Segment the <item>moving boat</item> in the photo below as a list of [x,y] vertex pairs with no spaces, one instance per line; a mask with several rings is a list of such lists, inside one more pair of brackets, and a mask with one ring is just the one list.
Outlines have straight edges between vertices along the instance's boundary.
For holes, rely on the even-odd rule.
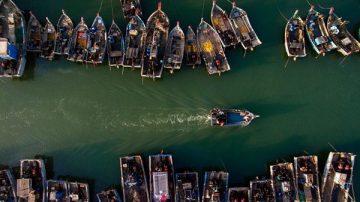
[[138,15],[135,15],[135,16],[131,18],[126,28],[125,47],[125,55],[123,61],[123,67],[141,68],[142,58],[142,53],[144,48],[146,33],[146,27],[144,23]]
[[239,126],[244,127],[249,125],[254,119],[259,117],[259,115],[256,115],[246,110],[234,109],[221,109],[215,108],[210,111],[211,121],[211,126]]
[[146,32],[145,49],[143,55],[143,62],[141,72],[141,77],[153,78],[153,79],[157,78],[161,78],[162,73],[163,69],[163,59],[165,54],[165,50],[167,42],[169,29],[169,19],[165,13],[161,9],[161,2],[158,3],[158,9],[149,16],[146,26]]
[[221,171],[217,172],[216,171],[213,171],[209,172],[205,172],[204,181],[203,193],[202,202],[227,202],[228,186],[229,174],[230,173]]
[[237,35],[236,37],[235,31],[229,18],[226,12],[216,4],[216,0],[213,0],[213,4],[211,12],[211,21],[214,28],[220,36],[223,47],[235,46],[239,41]]
[[238,7],[237,7],[235,2],[233,2],[233,6],[230,15],[230,19],[232,23],[235,33],[239,40],[242,46],[245,50],[249,49],[252,50],[257,46],[261,45],[262,43],[258,37],[252,26],[250,22],[247,14],[246,11]]
[[38,202],[46,202],[46,176],[45,165],[42,159],[25,159],[20,161],[20,179],[17,180],[17,194],[19,202],[31,201]]
[[177,173],[176,176],[176,202],[200,202],[200,197],[198,181],[198,173],[196,172],[185,172],[183,173]]
[[230,69],[227,59],[222,46],[222,42],[217,32],[206,22],[201,17],[201,21],[197,29],[197,39],[201,52],[201,54],[205,63],[207,70],[209,74],[219,74],[219,75],[223,72],[229,71]]
[[228,198],[227,202],[249,202],[250,200],[250,189],[247,187],[235,187],[233,188],[229,188],[228,194]]
[[191,26],[188,26],[188,29],[186,33],[185,40],[185,47],[184,54],[185,52],[186,65],[191,66],[194,68],[195,66],[201,64],[200,50],[199,46],[197,42],[197,37]]
[[298,201],[297,190],[295,186],[294,170],[293,165],[292,163],[278,163],[280,164],[272,165],[270,167],[270,171],[271,177],[274,183],[275,194],[277,202],[278,201],[284,201],[293,202]]
[[54,54],[61,55],[70,53],[69,52],[69,47],[72,35],[74,30],[74,26],[72,21],[70,17],[66,14],[64,10],[62,10],[62,14],[59,19],[57,25],[57,30],[55,46]]
[[360,43],[351,35],[346,26],[348,22],[343,20],[336,15],[334,11],[334,8],[330,8],[329,14],[327,22],[327,29],[329,33],[331,38],[337,46],[337,50],[345,56],[347,56],[354,52],[359,52],[360,50]]
[[69,200],[69,194],[67,184],[65,181],[53,180],[48,180],[47,183],[47,202],[68,202]]
[[355,163],[355,155],[351,153],[341,152],[330,152],[325,166],[322,178],[322,185],[321,189],[322,197],[321,197],[323,201],[330,201],[347,202],[350,198],[353,202],[353,196],[350,195],[350,191],[352,187],[353,173],[353,167]]
[[82,16],[81,19],[79,23],[75,28],[69,45],[70,46],[69,51],[68,57],[67,59],[74,62],[84,62],[87,52],[87,47],[89,36],[89,30]]
[[117,191],[114,189],[109,189],[111,190],[106,190],[96,194],[98,201],[99,202],[120,202],[123,200],[121,200],[119,195]]
[[52,60],[54,56],[54,52],[56,36],[56,30],[54,26],[48,18],[47,16],[46,18],[46,24],[42,32],[42,39],[41,48],[42,48],[40,56],[49,60]]
[[336,49],[336,45],[334,43],[331,39],[327,30],[324,19],[325,19],[324,15],[320,14],[319,12],[315,10],[313,5],[311,5],[306,20],[306,32],[310,42],[313,48],[316,52],[318,54],[325,55],[325,53],[330,51],[334,49]]
[[15,5],[13,1],[9,0],[2,0],[0,3],[0,61],[0,77],[21,77],[24,71],[26,62],[26,43],[27,39],[26,30],[25,20],[21,10]]
[[123,191],[123,201],[125,202],[130,201],[134,201],[149,202],[149,195],[146,176],[141,156],[127,156],[125,157],[121,157],[120,160],[121,180]]
[[275,197],[274,184],[272,180],[271,179],[259,180],[258,179],[256,180],[250,181],[250,201],[259,202],[276,202]]
[[302,156],[298,157],[294,157],[295,175],[295,184],[297,185],[298,191],[299,201],[302,202],[321,202],[320,192],[320,188],[318,166],[318,157],[316,156]]
[[174,70],[179,70],[181,67],[182,62],[184,53],[185,41],[185,37],[184,33],[179,24],[179,22],[177,22],[177,24],[172,30],[169,35],[169,39],[168,39],[165,51],[164,61],[163,64],[164,68],[169,69],[172,74]]
[[153,155],[149,156],[149,164],[150,186],[150,201],[155,202],[160,202],[158,201],[167,202],[175,202],[175,198],[174,175],[174,169],[173,164],[172,155],[168,154],[159,154],[157,155]]
[[87,183],[69,182],[68,185],[69,194],[70,202],[89,202],[89,190],[88,185]]
[[10,170],[1,170],[0,173],[0,201],[7,202],[17,202],[16,194],[15,191],[16,190],[14,178]]
[[123,35],[120,29],[113,19],[112,25],[111,25],[108,33],[107,46],[107,50],[109,66],[112,67],[114,66],[118,68],[122,63],[124,55],[125,50],[124,49],[124,40]]
[[136,15],[142,15],[140,0],[120,0],[120,1],[122,5],[123,14],[125,19],[129,19]]
[[27,51],[30,52],[41,52],[41,46],[42,26],[38,20],[33,14],[31,11],[29,12],[30,16],[27,27]]
[[103,62],[105,54],[107,42],[107,34],[105,25],[103,20],[99,13],[97,13],[97,14],[90,29],[90,35],[88,39],[87,46],[86,62],[92,63],[95,64],[100,64]]
[[306,55],[305,41],[304,32],[304,23],[300,16],[298,14],[298,10],[296,10],[292,17],[289,19],[286,25],[285,30],[285,47],[287,54],[289,58],[293,58],[294,62],[298,57],[305,57]]

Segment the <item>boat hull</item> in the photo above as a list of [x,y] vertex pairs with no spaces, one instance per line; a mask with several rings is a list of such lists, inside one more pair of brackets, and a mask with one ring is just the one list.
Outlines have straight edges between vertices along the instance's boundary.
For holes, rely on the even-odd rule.
[[56,30],[54,26],[48,18],[46,18],[47,20],[47,22],[42,32],[41,54],[40,56],[49,60],[52,60],[54,56],[54,51],[56,39]]
[[142,15],[141,4],[140,5],[140,0],[120,0],[122,6],[123,14],[125,19],[129,19],[136,15]]
[[250,200],[250,189],[247,187],[236,187],[234,188],[229,188],[228,194],[228,198],[227,202],[249,202]]
[[174,29],[170,32],[169,37],[165,51],[164,61],[163,66],[166,69],[170,69],[171,71],[175,70],[179,70],[181,67],[184,53],[185,43],[185,36],[183,31],[178,24]]
[[74,26],[72,21],[70,17],[67,15],[66,14],[64,10],[62,10],[62,14],[59,19],[57,25],[57,33],[56,37],[54,54],[59,55],[68,55],[71,42],[71,38],[74,30]]
[[102,64],[105,56],[107,41],[107,33],[105,25],[103,20],[101,16],[97,15],[94,20],[90,29],[87,45],[87,50],[85,62],[95,64]]
[[195,33],[191,27],[189,26],[186,34],[185,41],[185,48],[184,52],[186,61],[186,65],[195,67],[195,65],[197,65],[201,64],[200,48],[197,42],[197,37]]
[[176,202],[199,202],[200,200],[199,188],[198,181],[198,173],[196,172],[187,172],[183,173],[177,173],[176,176]]
[[114,21],[113,23],[110,27],[108,34],[107,44],[108,64],[111,67],[118,67],[122,64],[124,56],[124,40],[123,35],[120,29],[117,24]]
[[281,164],[271,165],[270,168],[270,174],[272,179],[274,183],[274,187],[276,199],[278,201],[286,201],[293,202],[298,201],[297,189],[296,188],[295,184],[294,171],[293,164],[291,163],[279,163]]
[[89,187],[87,183],[72,182],[68,182],[70,183],[67,183],[69,192],[69,196],[70,202],[89,202]]
[[212,126],[239,126],[243,127],[247,126],[251,123],[253,119],[259,117],[258,115],[254,115],[254,114],[246,110],[236,109],[221,109],[215,108],[210,111],[211,125]]
[[297,16],[298,12],[297,9],[294,14],[289,20],[286,25],[285,30],[285,46],[286,52],[289,58],[293,58],[295,60],[300,57],[306,57],[305,39],[304,35],[305,27],[303,20],[298,15]]
[[273,180],[269,179],[264,179],[266,180],[256,180],[250,181],[250,201],[257,201],[276,202],[275,197],[274,184]]
[[205,172],[204,180],[203,193],[202,202],[227,202],[228,187],[229,173],[221,171],[220,172],[212,171],[210,172]]
[[68,188],[67,183],[64,181],[52,180],[48,180],[47,183],[47,202],[70,202]]
[[10,170],[1,170],[0,172],[1,190],[0,200],[6,202],[17,202],[16,191],[16,186],[13,175],[12,174]]
[[66,58],[70,61],[75,62],[84,62],[86,58],[87,51],[87,47],[89,35],[89,30],[86,24],[83,19],[82,17],[81,20],[79,24],[75,27],[73,35],[71,39],[71,40],[68,57]]

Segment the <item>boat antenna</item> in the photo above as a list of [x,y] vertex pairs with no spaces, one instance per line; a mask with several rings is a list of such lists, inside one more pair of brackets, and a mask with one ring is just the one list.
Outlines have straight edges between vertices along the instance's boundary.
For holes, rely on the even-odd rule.
[[113,2],[114,1],[110,0],[111,6],[111,11],[113,22],[114,24],[114,15]]
[[329,142],[328,141],[328,145],[336,152],[337,152],[336,148]]
[[224,168],[227,173],[228,171],[223,160],[221,159],[220,158],[221,163]]
[[349,56],[345,56],[340,62],[339,65],[342,65],[348,57]]
[[302,151],[307,155],[309,156],[309,154],[306,150]]
[[281,11],[279,7],[277,5],[277,9],[282,17],[286,20],[284,21],[289,21],[289,19],[285,17],[285,16]]
[[98,12],[99,14],[102,8],[103,2],[105,0],[101,0],[100,6]]
[[316,0],[316,2],[319,7],[320,8],[324,10],[329,10],[330,8],[323,7],[318,1],[319,0]]
[[313,6],[314,5],[310,3],[309,0],[306,0],[306,2],[307,2],[309,6]]
[[244,53],[243,58],[245,58],[247,51],[247,49],[245,49]]
[[290,59],[290,58],[289,56],[284,66],[284,69],[286,69]]
[[202,9],[202,11],[201,18],[205,17],[204,16],[204,10],[205,4],[205,0],[203,0]]

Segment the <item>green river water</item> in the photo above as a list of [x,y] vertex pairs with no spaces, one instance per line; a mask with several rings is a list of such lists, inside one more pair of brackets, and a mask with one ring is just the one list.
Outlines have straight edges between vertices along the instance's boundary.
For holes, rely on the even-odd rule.
[[[94,180],[93,191],[97,192],[109,185],[120,183],[119,156],[131,154],[142,154],[147,164],[147,156],[158,152],[162,149],[173,154],[176,169],[190,168],[202,172],[208,169],[224,169],[230,172],[231,185],[249,186],[248,181],[256,176],[269,176],[269,164],[279,160],[292,161],[294,155],[302,155],[306,152],[320,155],[320,166],[321,172],[328,153],[332,151],[329,142],[338,150],[360,154],[360,54],[354,54],[341,63],[343,57],[335,51],[317,59],[311,47],[307,44],[308,57],[294,62],[290,61],[288,67],[284,68],[287,59],[283,43],[283,34],[285,23],[277,8],[290,17],[296,9],[300,9],[300,14],[305,17],[309,6],[305,0],[242,0],[237,4],[246,10],[254,27],[263,43],[253,52],[247,52],[245,59],[241,48],[229,48],[226,52],[232,70],[220,76],[208,76],[204,66],[193,69],[184,67],[173,75],[166,72],[160,81],[142,80],[138,70],[109,69],[106,64],[98,66],[74,64],[60,58],[51,62],[41,59],[29,58],[24,77],[18,80],[0,79],[0,164],[16,166],[22,158],[33,157],[36,153],[53,157],[55,174],[77,176]],[[101,0],[15,0],[22,10],[31,10],[43,23],[47,15],[55,24],[63,7],[76,25],[82,15],[90,26],[100,5]],[[235,108],[245,108],[262,116],[246,128],[211,128],[207,118],[209,110],[214,107]],[[163,10],[168,14],[172,28],[179,20],[184,30],[189,25],[196,27],[201,19],[202,0],[163,0]],[[350,21],[349,30],[355,35],[360,25],[360,2],[356,0],[319,0],[323,6],[335,6],[337,14]],[[144,22],[156,8],[156,0],[142,0]],[[126,23],[122,16],[119,1],[113,0],[114,16],[124,32]],[[108,25],[111,21],[111,0],[104,0],[101,13]],[[358,162],[355,166],[355,191],[360,189],[360,168]],[[209,22],[212,1],[206,0],[203,17]],[[218,4],[229,11],[232,5],[224,0],[219,0]]]

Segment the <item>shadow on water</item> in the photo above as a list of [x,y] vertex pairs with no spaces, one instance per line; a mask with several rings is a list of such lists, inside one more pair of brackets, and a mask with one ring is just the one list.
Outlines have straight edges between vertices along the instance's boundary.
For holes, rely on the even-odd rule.
[[24,74],[20,79],[21,81],[34,80],[35,76],[36,60],[37,62],[38,54],[36,53],[27,53],[27,59]]

